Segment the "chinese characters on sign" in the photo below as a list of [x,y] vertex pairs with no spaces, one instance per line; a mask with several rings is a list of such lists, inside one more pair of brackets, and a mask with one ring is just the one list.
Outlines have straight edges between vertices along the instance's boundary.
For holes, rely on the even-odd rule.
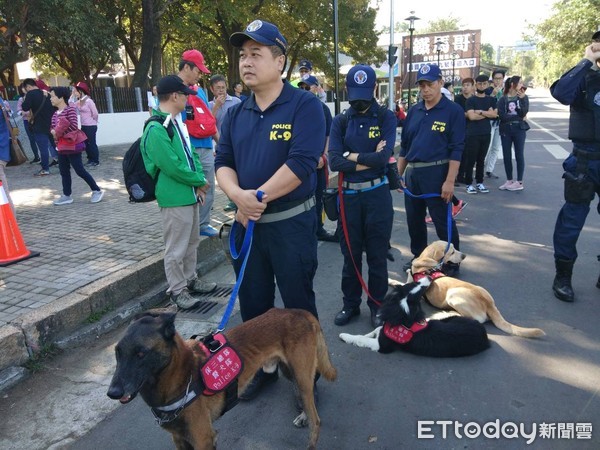
[[[467,77],[475,77],[479,72],[480,62],[481,30],[463,30],[457,31],[413,36],[412,64],[410,64],[410,36],[403,37],[403,87],[408,88],[408,71],[417,72],[422,65],[431,63],[440,65],[444,80],[459,84],[461,79]],[[410,79],[415,82],[416,76]]]

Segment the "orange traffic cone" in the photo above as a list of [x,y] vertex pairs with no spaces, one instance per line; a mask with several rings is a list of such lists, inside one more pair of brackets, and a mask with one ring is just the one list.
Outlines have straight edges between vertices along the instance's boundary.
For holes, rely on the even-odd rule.
[[0,266],[6,266],[31,257],[39,256],[40,252],[32,252],[28,250],[24,242],[9,202],[1,182],[0,183]]

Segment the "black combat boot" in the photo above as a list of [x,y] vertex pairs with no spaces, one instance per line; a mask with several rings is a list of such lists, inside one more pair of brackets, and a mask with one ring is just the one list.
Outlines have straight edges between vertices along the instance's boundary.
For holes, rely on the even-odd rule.
[[559,300],[567,302],[574,302],[574,293],[571,284],[572,272],[574,261],[568,260],[555,259],[556,273],[553,284],[553,290],[554,294]]

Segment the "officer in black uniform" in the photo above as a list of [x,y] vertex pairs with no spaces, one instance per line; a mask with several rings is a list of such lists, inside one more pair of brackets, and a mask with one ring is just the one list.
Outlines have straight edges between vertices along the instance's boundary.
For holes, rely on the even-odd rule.
[[[553,236],[556,273],[553,283],[553,292],[560,301],[573,302],[575,298],[571,283],[573,266],[577,257],[576,244],[590,209],[590,205],[597,193],[600,197],[600,30],[592,36],[593,43],[585,48],[584,58],[551,86],[551,93],[561,104],[570,105],[569,136],[573,143],[573,153],[563,162],[565,186],[564,190],[565,202],[558,215]],[[600,214],[600,202],[597,208]],[[600,278],[597,285],[600,289]]]
[[[357,272],[361,273],[363,248],[366,252],[368,267],[368,289],[370,297],[367,302],[371,312],[371,322],[374,327],[380,324],[377,318],[378,307],[376,302],[381,302],[388,289],[387,253],[393,221],[393,206],[386,173],[387,164],[392,154],[396,135],[396,118],[393,112],[378,105],[374,97],[376,85],[376,74],[370,66],[356,65],[347,73],[346,86],[351,107],[334,118],[331,130],[329,152],[331,169],[343,173],[343,196],[346,227],[349,239],[349,246],[342,232],[340,244],[344,260],[342,275],[343,308],[335,317],[334,323],[339,326],[345,325],[360,313],[362,286]],[[337,224],[343,224],[341,216]]]

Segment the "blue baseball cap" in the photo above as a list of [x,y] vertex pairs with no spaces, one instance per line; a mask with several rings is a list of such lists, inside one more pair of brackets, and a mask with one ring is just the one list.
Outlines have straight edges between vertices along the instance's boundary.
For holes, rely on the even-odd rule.
[[309,86],[319,86],[319,84],[318,79],[314,76],[304,76],[301,81],[298,82],[298,86],[302,85],[300,84],[305,84]]
[[359,100],[371,100],[374,96],[374,90],[376,83],[376,75],[374,69],[366,65],[356,65],[351,68],[346,77],[346,87],[348,94],[348,101]]
[[312,62],[307,59],[301,59],[299,63],[299,69],[305,68],[306,69],[310,71],[312,70]]
[[431,81],[438,81],[442,77],[442,73],[438,65],[432,64],[425,64],[419,69],[417,77],[417,83],[422,80]]
[[251,39],[261,44],[269,46],[277,46],[282,50],[284,55],[287,53],[287,41],[282,35],[277,27],[272,23],[260,20],[255,20],[246,27],[245,31],[233,33],[229,40],[231,45],[235,47],[242,47],[242,46],[246,40]]

